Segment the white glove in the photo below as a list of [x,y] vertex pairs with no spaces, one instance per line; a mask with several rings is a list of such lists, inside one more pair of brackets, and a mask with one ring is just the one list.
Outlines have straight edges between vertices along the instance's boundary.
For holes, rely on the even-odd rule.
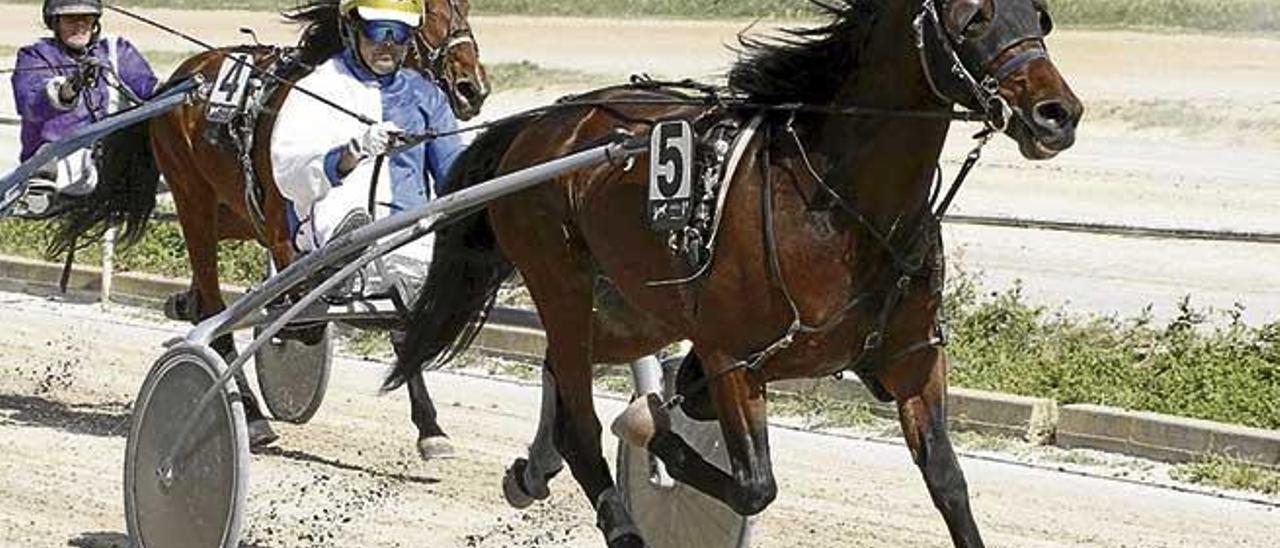
[[393,122],[385,121],[367,127],[364,133],[358,137],[351,140],[348,146],[352,154],[357,158],[364,158],[386,154],[392,147],[394,138],[405,132]]

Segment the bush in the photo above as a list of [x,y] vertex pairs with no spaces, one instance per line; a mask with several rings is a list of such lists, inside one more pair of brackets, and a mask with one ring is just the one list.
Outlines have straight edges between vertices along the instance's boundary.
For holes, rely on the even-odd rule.
[[[1239,309],[1216,312],[1196,309],[1186,297],[1179,304],[1180,314],[1165,324],[1154,323],[1149,312],[1127,319],[1096,316],[1077,316],[1026,303],[1019,287],[979,297],[974,281],[962,275],[949,289],[947,322],[953,333],[948,352],[952,360],[951,383],[962,386],[1057,399],[1061,403],[1093,403],[1270,428],[1280,428],[1280,322],[1254,327],[1241,323]],[[1226,321],[1209,322],[1215,315]]]

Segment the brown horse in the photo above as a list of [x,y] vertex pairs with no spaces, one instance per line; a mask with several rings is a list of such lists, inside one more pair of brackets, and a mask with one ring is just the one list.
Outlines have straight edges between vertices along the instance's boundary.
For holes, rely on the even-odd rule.
[[466,345],[501,280],[517,266],[535,301],[548,339],[547,364],[555,394],[550,438],[536,438],[518,487],[531,498],[546,498],[546,479],[560,468],[560,454],[594,506],[609,546],[641,546],[601,453],[601,428],[592,404],[592,363],[631,361],[682,338],[693,341],[693,356],[682,391],[693,405],[701,397],[721,427],[733,470],[728,474],[709,464],[665,426],[665,408],[652,397],[635,400],[614,429],[662,459],[671,475],[748,516],[764,510],[776,496],[767,429],[766,384],[772,380],[822,376],[853,369],[881,396],[896,401],[906,441],[957,547],[983,545],[969,507],[966,483],[948,439],[945,414],[946,366],[939,323],[943,266],[939,219],[956,186],[943,195],[935,185],[938,162],[956,102],[987,115],[990,129],[1004,129],[1030,159],[1046,159],[1071,146],[1083,107],[1047,56],[1043,39],[1053,25],[1041,0],[841,0],[830,5],[816,2],[833,20],[824,27],[792,31],[780,40],[744,40],[744,57],[729,72],[729,89],[710,98],[651,86],[623,86],[570,99],[552,112],[507,123],[479,137],[455,166],[450,187],[455,189],[606,141],[620,128],[643,136],[657,119],[685,119],[699,127],[718,110],[745,119],[759,112],[764,116],[731,180],[708,270],[685,284],[653,284],[692,276],[696,269],[670,249],[670,239],[646,226],[648,161],[582,170],[492,203],[486,211],[445,229],[437,241],[433,268],[412,318],[407,351],[385,386],[413,378],[425,365],[438,366]]
[[[204,138],[210,129],[203,103],[188,105],[112,136],[105,143],[101,183],[89,208],[71,212],[55,245],[69,246],[84,240],[85,233],[107,224],[125,221],[127,235],[139,235],[154,206],[155,166],[163,173],[174,200],[186,243],[193,278],[191,291],[172,297],[166,311],[173,317],[199,322],[226,308],[219,286],[217,252],[219,240],[255,240],[269,249],[276,267],[283,268],[295,259],[286,219],[286,205],[273,180],[269,149],[276,111],[292,88],[284,83],[266,100],[266,106],[255,122],[250,155],[253,175],[263,190],[261,208],[265,222],[257,227],[246,197],[241,161],[235,151]],[[449,96],[456,115],[464,120],[476,115],[490,89],[467,18],[470,0],[424,0],[425,15],[406,63],[437,83]],[[338,0],[317,0],[282,14],[288,19],[305,25],[296,62],[283,70],[283,80],[296,81],[342,48],[338,26]],[[265,70],[281,61],[281,49],[263,46],[214,49],[183,61],[168,81],[177,82],[198,75],[213,82],[225,57],[232,52],[250,53],[256,67]],[[412,418],[419,431],[419,448],[424,457],[449,450],[425,385],[420,378],[410,381]],[[236,352],[230,335],[215,340],[214,347],[227,359]],[[250,421],[263,417],[255,402],[247,400],[246,413]]]

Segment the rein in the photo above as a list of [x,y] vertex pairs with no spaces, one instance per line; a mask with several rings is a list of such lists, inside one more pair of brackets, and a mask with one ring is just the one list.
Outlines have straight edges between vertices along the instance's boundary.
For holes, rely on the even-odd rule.
[[[287,85],[291,89],[302,93],[343,114],[353,118],[366,125],[373,125],[378,122],[368,117],[346,108],[314,92],[298,86],[297,83],[270,72],[259,69],[250,61],[243,61],[233,57],[226,57],[259,75],[265,76],[279,84]],[[213,51],[217,48],[206,42],[164,24],[113,5],[104,3],[105,8],[186,40],[203,48],[207,51]]]

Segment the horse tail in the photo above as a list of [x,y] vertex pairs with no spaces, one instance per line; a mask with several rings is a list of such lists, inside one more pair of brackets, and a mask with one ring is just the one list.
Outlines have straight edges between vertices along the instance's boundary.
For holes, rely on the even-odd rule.
[[[452,222],[437,232],[432,263],[426,280],[406,321],[405,337],[397,349],[397,364],[383,383],[383,390],[393,390],[423,370],[440,368],[469,347],[485,322],[501,285],[514,272],[514,266],[499,249],[485,208]],[[448,175],[446,188],[458,190],[495,178],[505,152],[530,119],[518,118],[494,126],[481,135],[457,158]]]
[[93,242],[101,241],[106,228],[114,226],[123,226],[118,242],[124,248],[137,242],[144,234],[155,206],[159,174],[150,144],[150,120],[144,120],[114,132],[102,139],[97,185],[92,192],[71,209],[59,216],[59,225],[46,250],[48,257],[58,256]]

